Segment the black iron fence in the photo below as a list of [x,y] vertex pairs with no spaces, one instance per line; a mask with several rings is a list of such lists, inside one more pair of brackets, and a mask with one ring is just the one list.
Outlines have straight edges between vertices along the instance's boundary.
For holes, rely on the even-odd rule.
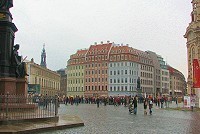
[[8,94],[4,95],[0,95],[0,121],[7,120],[13,120],[28,119],[41,118],[56,117],[58,112],[58,97],[56,96],[38,96],[26,95],[28,96],[22,95],[11,95]]

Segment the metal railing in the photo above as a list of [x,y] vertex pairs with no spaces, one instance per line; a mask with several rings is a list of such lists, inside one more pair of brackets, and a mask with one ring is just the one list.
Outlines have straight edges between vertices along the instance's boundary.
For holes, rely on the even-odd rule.
[[35,96],[27,95],[29,96],[21,95],[11,95],[8,94],[4,95],[0,95],[0,121],[9,120],[17,120],[41,118],[56,117],[57,117],[58,111],[58,97],[56,96]]

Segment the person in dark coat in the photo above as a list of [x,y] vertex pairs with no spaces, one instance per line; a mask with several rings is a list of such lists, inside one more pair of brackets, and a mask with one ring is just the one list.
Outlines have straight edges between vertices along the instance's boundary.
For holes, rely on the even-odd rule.
[[144,103],[144,114],[147,115],[147,104],[148,106],[147,98],[145,98]]
[[136,116],[137,112],[137,98],[135,96],[133,101],[134,109],[134,113]]
[[98,96],[96,100],[97,107],[99,107],[100,100]]

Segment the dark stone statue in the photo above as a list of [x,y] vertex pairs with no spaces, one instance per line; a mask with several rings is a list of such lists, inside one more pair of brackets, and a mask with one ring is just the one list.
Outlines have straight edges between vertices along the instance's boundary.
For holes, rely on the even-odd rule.
[[0,0],[0,9],[9,10],[9,8],[13,7],[13,0]]
[[12,59],[14,67],[15,67],[15,73],[17,78],[26,78],[24,77],[28,75],[26,72],[26,67],[25,62],[22,62],[21,60],[21,56],[18,55],[19,45],[20,44],[16,44],[14,47],[13,52],[13,59]]

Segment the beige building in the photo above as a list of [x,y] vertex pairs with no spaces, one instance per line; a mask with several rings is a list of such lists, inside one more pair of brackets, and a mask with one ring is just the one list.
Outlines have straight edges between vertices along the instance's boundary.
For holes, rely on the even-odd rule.
[[155,87],[153,86],[155,86],[154,77],[155,77],[154,74],[154,68],[153,61],[149,54],[146,52],[142,52],[144,51],[137,50],[137,53],[139,57],[140,69],[140,77],[141,89],[144,94],[154,96],[156,95]]
[[84,82],[85,70],[85,57],[87,50],[78,50],[76,54],[71,55],[69,61],[68,59],[67,74],[67,96],[72,96],[74,97],[78,95],[79,96],[84,96],[84,86],[85,80]]
[[40,85],[40,89],[39,94],[43,94],[43,95],[47,94],[48,95],[53,96],[58,94],[60,89],[60,81],[61,77],[60,74],[57,73],[53,71],[39,65],[35,63],[34,62],[33,58],[30,62],[26,62],[27,69],[27,73],[29,76],[27,77],[28,83],[29,84],[36,84]]
[[178,70],[171,67],[172,66],[167,66],[168,69],[170,74],[170,95],[175,96],[181,96],[186,94],[186,83],[184,75],[179,71]]
[[193,59],[200,59],[200,0],[192,0],[193,11],[191,13],[191,23],[190,21],[188,28],[187,26],[186,32],[184,36],[187,40],[187,50],[188,68],[188,77],[187,88],[188,86],[187,92],[188,94],[192,94],[196,92],[195,91],[192,87],[193,87],[193,74],[192,69]]

